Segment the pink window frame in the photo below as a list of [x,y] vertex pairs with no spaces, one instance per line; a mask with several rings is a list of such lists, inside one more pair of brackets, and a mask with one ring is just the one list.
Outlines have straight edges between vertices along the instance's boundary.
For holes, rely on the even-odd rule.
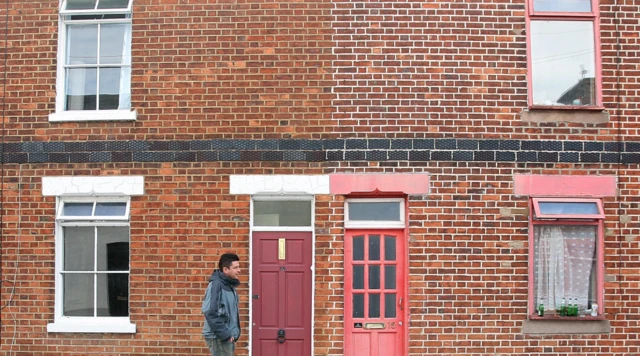
[[[599,199],[581,199],[559,198],[532,198],[533,210],[535,212],[535,216],[539,219],[604,219],[605,217],[602,205],[602,201]],[[599,214],[540,214],[539,202],[555,202],[578,203],[595,203],[597,207]]]
[[[600,20],[599,11],[599,0],[591,0],[591,6],[592,12],[546,12],[534,10],[534,0],[526,0],[527,9],[526,13],[527,55],[527,67],[528,105],[530,109],[576,110],[603,110],[602,97],[602,71],[600,29],[599,24]],[[595,105],[587,106],[566,105],[562,106],[533,105],[533,87],[532,64],[531,41],[530,35],[531,31],[530,25],[532,20],[582,21],[592,21],[594,30],[595,68],[596,81],[595,85],[596,99]]]
[[[604,319],[604,228],[604,215],[600,216],[589,215],[589,220],[585,220],[585,215],[568,215],[564,218],[553,214],[554,220],[544,220],[534,219],[534,214],[529,214],[529,263],[528,270],[529,274],[528,293],[529,298],[528,303],[528,309],[529,319],[560,319],[564,320],[577,319],[583,320]],[[552,314],[547,314],[544,316],[538,316],[536,306],[534,303],[534,267],[535,263],[534,232],[534,227],[540,225],[591,225],[597,227],[596,246],[596,301],[598,306],[597,317],[588,316],[582,317],[562,317]],[[601,199],[542,198],[541,198],[531,197],[529,201],[530,212],[537,208],[533,205],[541,201],[553,201],[574,202],[597,201],[599,211],[603,212]]]

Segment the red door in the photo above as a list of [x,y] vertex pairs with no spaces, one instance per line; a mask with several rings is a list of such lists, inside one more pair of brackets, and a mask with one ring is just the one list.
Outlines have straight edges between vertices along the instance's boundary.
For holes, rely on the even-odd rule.
[[311,356],[311,325],[312,277],[311,273],[312,255],[312,239],[311,232],[255,232],[253,236],[252,267],[252,356]]
[[347,231],[345,239],[345,356],[373,356],[404,355],[404,291],[405,287],[404,274],[404,235],[402,230],[371,230],[367,231]]

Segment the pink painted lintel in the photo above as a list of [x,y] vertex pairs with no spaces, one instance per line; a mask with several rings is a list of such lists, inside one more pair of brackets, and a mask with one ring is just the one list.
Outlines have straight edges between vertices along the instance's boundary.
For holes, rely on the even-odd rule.
[[330,174],[330,193],[334,195],[346,195],[356,193],[363,193],[382,192],[412,194],[427,194],[429,191],[429,174],[338,174]]
[[564,197],[595,197],[616,196],[616,176],[574,176],[564,175],[560,176],[550,175],[514,175],[514,194],[517,196],[533,196]]

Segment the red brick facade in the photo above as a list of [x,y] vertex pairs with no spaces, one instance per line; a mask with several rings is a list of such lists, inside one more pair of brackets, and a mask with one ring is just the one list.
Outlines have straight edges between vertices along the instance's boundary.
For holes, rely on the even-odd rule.
[[[640,5],[635,0],[601,1],[600,14],[604,114],[580,111],[571,114],[605,117],[604,122],[558,122],[544,118],[555,113],[531,113],[537,120],[523,120],[527,105],[527,46],[525,28],[525,1],[367,1],[321,0],[269,1],[133,0],[131,102],[139,117],[134,122],[50,122],[47,116],[55,111],[58,32],[58,0],[13,0],[8,3],[8,18],[0,17],[6,55],[0,66],[5,77],[2,182],[2,352],[8,355],[206,355],[200,309],[204,287],[221,251],[235,250],[243,260],[243,286],[239,288],[243,334],[237,354],[248,356],[250,196],[230,194],[230,175],[325,175],[337,173],[429,173],[429,194],[408,196],[408,355],[638,355],[638,315],[640,311],[639,244],[640,142],[638,135]],[[533,335],[522,332],[528,316],[528,199],[514,194],[514,174],[615,176],[618,196],[605,198],[605,304],[609,333]],[[138,330],[132,334],[49,333],[46,325],[54,321],[55,197],[42,195],[43,176],[143,176],[145,194],[131,198],[130,318]],[[313,356],[334,356],[343,354],[343,220],[345,195],[315,196],[315,283],[313,333]]]

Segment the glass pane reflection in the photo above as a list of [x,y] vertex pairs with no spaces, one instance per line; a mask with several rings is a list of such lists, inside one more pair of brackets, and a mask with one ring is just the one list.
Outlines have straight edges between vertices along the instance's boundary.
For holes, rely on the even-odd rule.
[[254,201],[253,206],[254,222],[255,226],[311,226],[311,201]]
[[369,266],[369,289],[380,289],[380,266],[378,265],[373,265]]
[[63,227],[63,243],[64,249],[63,253],[64,265],[64,271],[94,271],[95,232],[94,227]]
[[364,236],[356,236],[354,237],[353,238],[353,260],[356,261],[363,261],[364,259]]
[[599,214],[598,207],[596,203],[592,202],[539,202],[540,214],[573,214],[577,215],[592,214]]
[[97,297],[97,316],[128,316],[128,274],[123,274],[112,273],[108,274],[101,274],[97,275],[97,288],[98,292]]
[[384,274],[385,282],[385,289],[396,289],[396,266],[394,265],[388,265],[386,266],[385,267],[385,276]]
[[533,105],[558,106],[564,105],[581,106],[596,105],[596,95],[594,30],[593,23],[589,21],[531,21],[531,36]]
[[396,294],[385,294],[385,317],[388,318],[392,318],[396,317]]
[[395,236],[391,236],[387,235],[385,237],[385,243],[384,247],[385,253],[384,253],[386,262],[387,261],[395,261],[396,259],[396,240]]
[[380,235],[370,235],[369,238],[369,260],[374,261],[379,261],[380,259],[380,248],[381,250],[380,241]]
[[353,317],[356,318],[363,318],[364,316],[364,294],[354,294],[353,297]]
[[380,295],[378,294],[370,294],[369,297],[369,308],[368,317],[371,318],[379,318],[380,316]]
[[94,316],[94,274],[64,274],[63,277],[64,288],[63,315],[68,316]]
[[67,55],[66,60],[66,64],[70,65],[93,64],[97,64],[98,38],[98,25],[74,25],[72,26],[68,26],[67,39],[67,46],[66,51]]
[[358,266],[353,266],[353,289],[364,289],[364,266],[360,265]]
[[349,220],[364,221],[400,221],[400,204],[397,202],[349,202],[348,208]]
[[555,12],[591,12],[591,0],[534,0],[534,11]]

